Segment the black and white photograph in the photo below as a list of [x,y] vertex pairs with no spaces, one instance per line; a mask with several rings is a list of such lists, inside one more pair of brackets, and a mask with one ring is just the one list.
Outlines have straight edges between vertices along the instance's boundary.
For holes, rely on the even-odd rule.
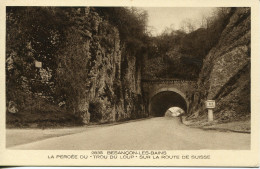
[[[184,7],[164,6],[95,6],[89,5],[81,6],[5,5],[5,12],[5,68],[5,97],[4,120],[5,142],[4,149],[9,152],[24,150],[19,152],[46,150],[53,152],[60,150],[79,150],[82,154],[64,153],[49,153],[44,160],[83,160],[105,160],[157,160],[213,160],[209,153],[197,153],[201,151],[226,151],[251,152],[252,148],[252,114],[258,112],[252,112],[252,98],[255,93],[252,89],[252,56],[251,48],[252,42],[252,10],[250,6],[205,6]],[[179,153],[174,155],[169,152],[181,151],[198,152],[187,155]]]

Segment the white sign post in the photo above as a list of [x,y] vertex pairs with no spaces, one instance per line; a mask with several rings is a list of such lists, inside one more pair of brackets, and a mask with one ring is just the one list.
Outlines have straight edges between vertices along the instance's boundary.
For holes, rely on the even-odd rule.
[[205,103],[206,107],[208,110],[208,121],[210,122],[214,120],[213,109],[214,107],[215,109],[215,100],[207,100]]
[[38,68],[42,68],[42,62],[36,61],[35,62],[35,67]]

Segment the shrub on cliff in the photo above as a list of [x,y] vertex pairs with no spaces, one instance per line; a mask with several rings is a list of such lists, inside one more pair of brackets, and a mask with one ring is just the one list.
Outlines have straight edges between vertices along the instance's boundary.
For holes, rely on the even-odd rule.
[[113,8],[109,7],[97,7],[94,9],[98,12],[100,16],[109,21],[109,23],[113,25],[119,30],[120,38],[125,44],[125,46],[129,52],[134,53],[134,54],[143,47],[146,46],[147,37],[147,31],[146,31],[148,15],[146,11],[140,10],[136,8],[116,7]]
[[101,100],[97,99],[90,101],[89,104],[90,121],[91,122],[98,122],[102,119],[102,115],[104,111],[106,111],[103,104]]
[[[88,54],[85,52],[88,50],[83,42],[88,35],[81,30],[86,31],[87,27],[90,26],[88,20],[84,20],[87,10],[86,8],[67,8],[45,7],[7,7],[7,11],[6,18],[7,22],[6,55],[6,76],[7,106],[10,101],[15,102],[19,110],[22,111],[29,107],[30,103],[25,99],[28,98],[44,99],[55,107],[61,102],[65,103],[65,112],[69,112],[80,117],[79,103],[85,96]],[[38,69],[35,65],[35,61],[42,61],[42,67]],[[43,106],[39,106],[37,111],[44,111],[47,109]],[[35,103],[35,100],[30,101]]]

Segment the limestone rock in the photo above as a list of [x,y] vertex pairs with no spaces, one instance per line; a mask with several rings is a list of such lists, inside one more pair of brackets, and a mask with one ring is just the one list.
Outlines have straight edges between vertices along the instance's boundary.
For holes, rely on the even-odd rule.
[[[142,99],[137,100],[141,95],[141,70],[140,65],[136,67],[136,58],[125,51],[124,44],[120,41],[120,37],[117,28],[113,26],[108,22],[100,17],[97,13],[90,10],[88,13],[88,18],[91,24],[89,30],[84,31],[84,36],[91,37],[85,48],[89,50],[89,72],[87,81],[86,98],[85,104],[90,104],[96,100],[101,104],[103,108],[96,111],[102,111],[102,118],[100,122],[110,122],[114,121],[141,117],[143,116]],[[91,113],[88,105],[82,112],[86,112],[82,115],[85,124],[91,122]],[[78,106],[82,108],[82,105]]]
[[251,45],[250,38],[251,34],[250,21],[250,8],[237,8],[230,18],[229,22],[222,33],[218,43],[209,53],[204,60],[204,64],[199,77],[198,84],[200,103],[197,107],[193,106],[194,112],[198,111],[202,113],[206,113],[203,102],[208,99],[216,100],[215,117],[218,119],[233,121],[231,120],[238,120],[245,117],[250,117],[250,55]]

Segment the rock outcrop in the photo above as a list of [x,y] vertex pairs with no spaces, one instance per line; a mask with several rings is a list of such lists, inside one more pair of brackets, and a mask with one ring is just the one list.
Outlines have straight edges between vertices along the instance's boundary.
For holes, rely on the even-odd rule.
[[[141,62],[142,56],[141,47],[137,49],[136,46],[140,46],[142,38],[132,36],[129,32],[124,32],[126,28],[131,27],[132,21],[136,21],[135,29],[142,27],[141,22],[137,16],[129,10],[124,8],[111,8],[107,12],[107,8],[91,7],[73,7],[69,8],[53,7],[26,7],[22,8],[10,7],[7,11],[7,59],[6,63],[7,67],[7,124],[17,123],[13,126],[27,126],[32,123],[52,124],[56,125],[66,125],[67,121],[71,124],[77,125],[93,123],[106,123],[139,118],[148,116],[144,113],[141,85]],[[126,22],[122,21],[123,25],[118,25],[116,17],[127,13],[131,18],[123,18]],[[138,29],[140,35],[145,35],[143,31]],[[41,63],[41,66],[35,66],[35,63]],[[132,29],[130,33],[137,33]],[[115,11],[112,14],[110,10]]]
[[128,53],[125,49],[123,42],[120,41],[120,36],[117,28],[111,25],[107,20],[103,20],[95,11],[91,10],[87,13],[87,17],[92,24],[87,32],[87,36],[85,37],[85,44],[84,48],[87,50],[88,56],[88,71],[86,97],[80,107],[80,109],[83,113],[83,118],[85,123],[92,122],[110,122],[144,117],[146,116],[143,112],[141,89],[141,69],[140,65],[136,63],[137,61],[136,57]]
[[233,12],[229,20],[229,22],[223,31],[217,45],[213,48],[210,51],[204,60],[204,64],[199,77],[198,84],[198,92],[195,93],[190,112],[196,117],[206,115],[206,111],[204,103],[207,100],[216,100],[216,107],[214,110],[215,119],[219,121],[230,121],[246,119],[250,119],[250,42],[251,31],[250,24],[250,8],[233,8],[231,12]]

